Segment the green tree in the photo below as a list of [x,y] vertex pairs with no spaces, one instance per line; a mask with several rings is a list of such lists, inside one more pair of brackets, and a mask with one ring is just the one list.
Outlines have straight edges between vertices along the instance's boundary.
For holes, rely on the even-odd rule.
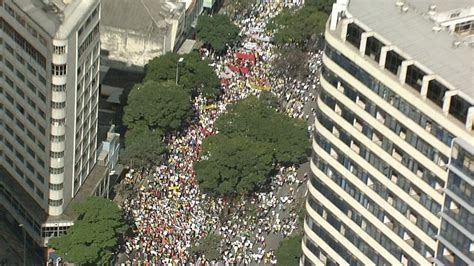
[[216,52],[221,53],[226,50],[226,44],[233,45],[239,40],[239,36],[240,30],[238,26],[232,23],[231,19],[226,15],[220,14],[216,14],[212,16],[203,15],[199,17],[198,22],[196,26],[196,30],[197,38],[214,49]]
[[256,141],[264,142],[272,146],[273,153],[276,161],[283,164],[287,164],[300,163],[306,160],[308,147],[308,135],[304,121],[297,119],[293,119],[282,113],[277,112],[273,109],[268,107],[265,103],[255,97],[251,96],[243,100],[229,106],[228,112],[220,117],[216,122],[216,126],[219,130],[221,134],[228,136],[238,135],[250,138]]
[[223,9],[229,14],[232,16],[241,13],[250,8],[251,8],[252,4],[255,4],[256,0],[225,0],[223,5]]
[[279,246],[275,253],[277,261],[277,265],[286,266],[295,266],[299,265],[299,259],[302,253],[301,248],[301,243],[303,235],[292,236],[280,242]]
[[146,127],[153,132],[157,130],[166,133],[180,129],[191,118],[192,112],[192,105],[190,101],[190,95],[181,87],[175,85],[174,81],[157,82],[155,81],[146,81],[145,83],[135,85],[128,96],[127,105],[124,109],[123,123],[128,129],[132,129]]
[[238,136],[230,138],[222,134],[218,134],[205,139],[202,146],[204,153],[208,158],[195,163],[195,170],[197,179],[203,192],[216,196],[219,195],[229,195],[234,196],[238,194],[245,194],[254,190],[266,181],[272,169],[272,164],[273,160],[271,146],[265,143],[255,141],[249,138]]
[[153,132],[144,126],[140,127],[139,126],[127,131],[125,136],[124,147],[120,154],[122,162],[132,167],[142,167],[148,165],[153,162],[158,162],[162,161],[164,153],[166,152],[166,147],[162,140],[163,136],[161,132],[156,130]]
[[[191,94],[195,94],[195,92],[202,92],[204,96],[213,98],[218,96],[222,93],[219,88],[219,80],[216,73],[213,70],[211,66],[209,66],[210,62],[209,60],[202,60],[199,54],[195,52],[183,55],[169,52],[162,56],[157,57],[149,61],[145,67],[146,73],[144,80],[144,82],[151,80],[160,82],[170,80],[175,81],[176,77],[176,70],[178,70],[178,80],[180,85]],[[180,57],[184,59],[178,66],[177,64]]]
[[194,164],[197,179],[203,192],[213,195],[227,195],[234,196],[238,194],[245,194],[255,191],[268,181],[269,176],[274,172],[276,163],[285,165],[304,162],[307,158],[308,144],[308,137],[303,121],[291,118],[274,110],[268,103],[253,96],[229,106],[228,112],[216,120],[216,126],[219,130],[219,134],[206,138],[202,145],[204,159]]
[[329,15],[331,13],[333,2],[334,4],[335,0],[306,0],[305,2],[305,6],[314,7],[318,8],[316,9],[318,10],[325,13]]
[[87,265],[103,265],[108,263],[118,242],[119,236],[125,232],[127,228],[122,219],[122,212],[115,203],[107,199],[96,197],[90,197],[81,203],[77,203],[74,207],[77,218],[73,226],[67,230],[67,234],[50,239],[48,245],[56,250],[59,255],[69,262]]
[[216,234],[210,233],[202,239],[200,240],[198,244],[191,246],[190,250],[189,250],[191,254],[200,255],[205,255],[208,260],[215,260],[219,258],[220,256],[220,242],[222,239],[222,237]]
[[310,40],[312,36],[316,36],[323,32],[328,16],[329,15],[319,10],[317,6],[308,5],[298,9],[292,9],[286,8],[271,20],[266,29],[275,32],[273,40],[277,45],[282,45],[288,43],[295,43],[301,45]]

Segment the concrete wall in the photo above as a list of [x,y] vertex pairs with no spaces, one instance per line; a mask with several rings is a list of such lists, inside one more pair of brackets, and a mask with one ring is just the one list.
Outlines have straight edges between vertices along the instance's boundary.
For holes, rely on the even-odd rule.
[[163,52],[163,42],[165,38],[157,36],[153,36],[150,34],[147,36],[137,32],[127,31],[121,29],[103,26],[101,30],[101,49],[109,51],[108,59],[127,63],[129,65],[134,65],[143,66],[151,59],[162,54]]

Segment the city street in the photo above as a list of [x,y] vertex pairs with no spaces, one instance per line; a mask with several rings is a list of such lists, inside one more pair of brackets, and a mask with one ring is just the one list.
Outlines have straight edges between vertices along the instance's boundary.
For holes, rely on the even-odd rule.
[[[302,231],[300,216],[306,190],[305,182],[309,171],[309,162],[299,166],[279,167],[279,173],[271,179],[270,189],[232,202],[224,198],[213,199],[200,192],[193,170],[193,162],[200,159],[200,145],[205,137],[217,133],[213,123],[217,117],[226,112],[226,106],[250,95],[259,96],[264,88],[271,88],[271,92],[279,99],[281,105],[280,110],[291,117],[306,120],[308,124],[308,134],[312,134],[313,113],[316,91],[319,85],[318,77],[321,53],[308,53],[310,73],[304,80],[296,80],[277,73],[271,63],[277,55],[264,30],[269,18],[278,13],[281,7],[261,6],[254,8],[235,22],[241,28],[242,46],[229,49],[225,56],[217,56],[202,50],[203,57],[211,59],[212,64],[223,85],[224,94],[213,108],[207,108],[206,98],[197,97],[194,103],[195,110],[198,115],[197,120],[179,134],[167,140],[170,153],[166,164],[157,164],[145,169],[133,169],[122,182],[123,186],[133,187],[133,192],[120,203],[125,212],[127,219],[134,222],[136,229],[121,248],[118,262],[136,265],[140,263],[151,262],[161,264],[174,263],[178,264],[187,263],[210,262],[233,263],[245,265],[254,264],[275,264],[277,261],[274,253],[282,239]],[[215,259],[192,255],[189,250],[208,234],[216,234],[223,238],[217,246],[221,254]],[[235,59],[249,53],[249,59]],[[248,50],[242,47],[253,47]]]

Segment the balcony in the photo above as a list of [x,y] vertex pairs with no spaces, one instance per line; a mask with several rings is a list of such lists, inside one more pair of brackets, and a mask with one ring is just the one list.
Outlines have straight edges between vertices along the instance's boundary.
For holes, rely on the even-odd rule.
[[65,141],[59,141],[57,142],[51,142],[51,146],[50,150],[53,152],[60,152],[64,151],[65,147]]
[[57,124],[58,125],[52,125],[51,128],[51,135],[56,135],[56,136],[60,135],[64,135],[65,133],[65,125],[61,125]]
[[52,108],[51,110],[52,114],[51,112],[51,117],[54,119],[63,119],[65,118],[65,114],[66,112],[65,108],[58,109]]
[[50,158],[50,167],[57,168],[65,167],[64,166],[64,158]]
[[354,123],[354,128],[355,128],[360,132],[362,132],[363,127],[361,123],[359,123],[356,119]]
[[65,102],[66,100],[66,93],[64,92],[57,92],[53,91],[52,94],[52,101],[57,102]]
[[358,146],[356,143],[352,142],[351,145],[351,149],[358,154],[359,154],[360,150],[359,144]]
[[63,183],[64,181],[64,173],[59,173],[61,174],[50,174],[50,183],[57,184]]
[[52,84],[57,85],[65,85],[67,81],[67,75],[52,75]]
[[62,189],[60,190],[49,190],[49,199],[54,200],[59,200],[63,198],[63,191]]

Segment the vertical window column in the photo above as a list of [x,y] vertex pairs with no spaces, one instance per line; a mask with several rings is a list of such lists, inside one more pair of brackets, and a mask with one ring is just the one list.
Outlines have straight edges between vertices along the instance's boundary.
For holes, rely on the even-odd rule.
[[428,93],[428,89],[430,82],[431,81],[435,79],[435,75],[433,74],[428,74],[430,75],[426,75],[423,77],[422,84],[420,94],[420,96],[424,99],[426,99]]
[[367,45],[367,39],[370,37],[374,36],[374,32],[363,32],[361,35],[360,45],[359,47],[360,55],[363,56],[364,56]]
[[409,66],[414,64],[414,60],[406,60],[401,63],[401,64],[399,76],[399,80],[401,84],[405,84],[406,80],[407,72],[407,70]]

